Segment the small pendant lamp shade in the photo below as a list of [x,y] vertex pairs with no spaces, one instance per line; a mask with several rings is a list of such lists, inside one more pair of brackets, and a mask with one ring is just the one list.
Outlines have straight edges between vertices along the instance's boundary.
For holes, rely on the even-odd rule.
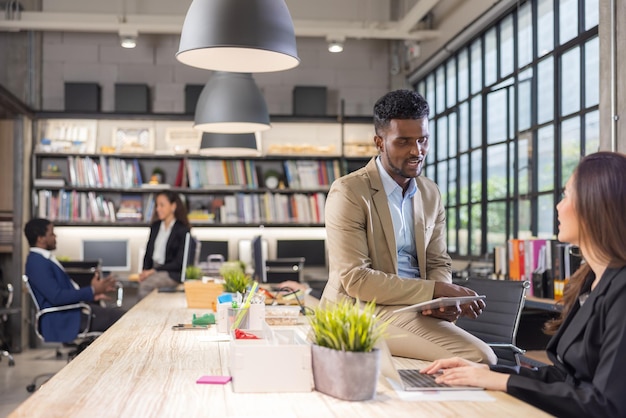
[[282,71],[296,67],[300,61],[297,55],[296,42],[292,19],[284,0],[194,0],[188,10],[182,29],[179,47],[176,58],[184,64],[198,68],[221,71],[248,73]]
[[257,144],[256,136],[254,133],[236,134],[212,133],[203,133],[200,148],[200,154],[204,155],[221,156],[256,156],[260,155]]
[[194,128],[206,132],[231,133],[246,133],[266,130],[270,128],[270,121],[266,103],[251,74],[219,72],[214,72],[200,94],[196,107],[194,122]]

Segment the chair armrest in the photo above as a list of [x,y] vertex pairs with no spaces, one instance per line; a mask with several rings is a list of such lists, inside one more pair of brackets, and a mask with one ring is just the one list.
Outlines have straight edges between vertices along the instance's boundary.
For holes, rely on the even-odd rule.
[[508,349],[514,353],[517,354],[523,354],[527,351],[512,344],[498,343],[489,343],[488,345],[492,348]]
[[83,302],[79,302],[79,303],[46,308],[40,310],[36,315],[36,328],[38,331],[39,323],[39,319],[44,315],[49,313],[58,312],[77,309],[82,309],[86,310],[87,320],[85,329],[80,332],[85,333],[89,332],[90,327],[91,323],[91,317],[92,309],[88,304]]

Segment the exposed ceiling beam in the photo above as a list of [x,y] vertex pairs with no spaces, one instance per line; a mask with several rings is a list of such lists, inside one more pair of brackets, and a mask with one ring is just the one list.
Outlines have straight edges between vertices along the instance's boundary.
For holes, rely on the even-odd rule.
[[[24,30],[43,31],[104,32],[121,33],[136,32],[140,34],[164,34],[179,35],[184,21],[184,16],[147,15],[128,15],[124,17],[114,14],[38,12],[21,12],[19,18],[10,20],[0,19],[0,31],[20,31]],[[415,40],[423,40],[436,38],[440,33],[435,30],[427,30],[410,32],[401,28],[399,22],[382,22],[372,23],[329,21],[294,20],[294,27],[296,36],[305,37],[324,37],[331,36],[362,39]],[[423,0],[430,3],[434,0]]]
[[418,0],[411,9],[405,15],[400,21],[397,29],[402,32],[408,33],[414,28],[416,24],[424,18],[433,8],[441,0]]

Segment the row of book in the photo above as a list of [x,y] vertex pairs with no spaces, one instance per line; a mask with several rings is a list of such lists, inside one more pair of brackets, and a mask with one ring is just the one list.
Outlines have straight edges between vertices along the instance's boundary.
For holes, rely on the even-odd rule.
[[[94,192],[81,192],[61,189],[57,191],[40,190],[35,193],[34,199],[38,217],[46,218],[55,221],[78,222],[151,222],[155,209],[155,194],[151,193],[146,195],[136,194],[122,194],[118,205],[103,196]],[[299,193],[289,195],[269,192],[261,194],[248,194],[240,193],[225,196],[221,199],[214,199],[210,202],[216,209],[219,223],[291,223],[320,224],[324,223],[324,210],[326,195],[322,193],[303,194]]]
[[187,159],[187,176],[189,187],[193,189],[208,188],[219,186],[238,186],[255,189],[259,186],[254,160],[201,160]]
[[140,167],[137,159],[128,160],[117,158],[100,156],[97,160],[90,157],[81,157],[67,156],[70,185],[80,187],[130,188],[136,187],[140,187],[143,183]]
[[298,193],[290,195],[267,192],[263,194],[255,195],[238,193],[224,197],[223,205],[219,209],[219,221],[226,224],[235,223],[305,223],[319,224],[324,223],[324,209],[326,197],[324,193],[302,194]]
[[578,247],[555,240],[533,238],[531,239],[510,239],[507,243],[507,247],[497,245],[494,250],[494,271],[496,278],[515,280],[528,280],[532,285],[529,293],[537,297],[554,298],[559,298],[562,294],[563,285],[579,267],[582,261]]
[[285,175],[289,188],[294,189],[313,189],[321,187],[325,187],[331,185],[333,181],[341,176],[339,160],[287,160],[283,163],[284,165]]
[[144,195],[122,195],[117,209],[113,201],[93,192],[78,192],[74,190],[62,190],[57,191],[39,190],[34,197],[38,217],[46,218],[53,221],[94,222],[147,222],[151,220],[154,209],[154,194]]

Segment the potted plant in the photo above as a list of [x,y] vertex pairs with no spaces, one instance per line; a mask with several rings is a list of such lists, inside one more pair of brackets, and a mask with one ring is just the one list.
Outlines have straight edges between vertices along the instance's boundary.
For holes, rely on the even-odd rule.
[[198,280],[202,278],[202,271],[199,267],[195,266],[188,266],[185,271],[185,280]]
[[358,301],[345,300],[333,305],[318,306],[310,319],[311,331],[313,340],[312,351],[313,374],[316,390],[341,399],[354,401],[372,399],[375,395],[380,367],[380,350],[374,347],[384,335],[388,322],[379,320],[375,315],[376,306],[374,300],[363,305]]
[[244,271],[238,268],[232,268],[228,269],[223,269],[222,276],[224,280],[223,289],[224,287],[224,292],[231,293],[239,293],[243,294],[252,281],[249,275],[246,275]]

